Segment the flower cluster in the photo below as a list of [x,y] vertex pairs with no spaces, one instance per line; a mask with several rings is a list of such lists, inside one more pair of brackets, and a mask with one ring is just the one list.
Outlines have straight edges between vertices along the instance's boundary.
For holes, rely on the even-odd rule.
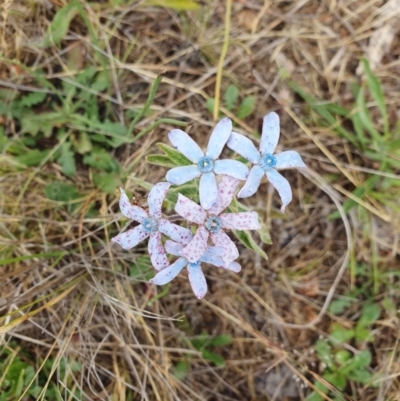
[[[226,208],[231,204],[240,181],[246,181],[236,196],[243,198],[251,196],[256,192],[264,175],[279,193],[282,203],[282,213],[293,197],[289,182],[276,170],[296,167],[300,168],[305,166],[299,154],[293,150],[274,154],[279,139],[280,131],[278,114],[271,112],[264,117],[259,151],[250,139],[238,133],[232,131],[232,121],[225,117],[216,126],[211,135],[205,152],[183,131],[176,129],[169,132],[169,139],[173,146],[194,164],[172,168],[166,175],[167,182],[161,182],[153,186],[148,196],[148,212],[141,207],[131,204],[123,189],[121,189],[120,208],[123,215],[140,224],[135,227],[113,238],[112,241],[118,243],[123,249],[131,249],[149,236],[148,251],[152,264],[158,272],[150,282],[159,285],[166,284],[175,278],[186,265],[190,283],[196,296],[200,299],[207,293],[207,285],[202,269],[202,263],[207,263],[236,272],[242,269],[235,260],[239,255],[236,245],[224,231],[229,230],[255,230],[260,228],[257,212],[242,212],[232,213],[226,212]],[[186,221],[191,228],[183,227],[171,222],[162,216],[162,204],[170,186],[183,184],[199,177],[199,193],[200,205],[180,193],[174,210]],[[253,164],[251,169],[238,160],[219,159],[225,145]],[[170,264],[167,254],[179,257],[176,261]],[[162,234],[170,238],[163,246]]]

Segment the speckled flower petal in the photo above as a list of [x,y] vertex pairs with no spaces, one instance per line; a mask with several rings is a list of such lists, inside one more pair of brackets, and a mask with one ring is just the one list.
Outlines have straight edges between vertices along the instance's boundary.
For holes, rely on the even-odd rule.
[[199,159],[203,157],[204,153],[194,140],[186,133],[179,129],[174,129],[169,132],[168,136],[170,141],[175,148],[190,160],[194,163],[197,163]]
[[218,267],[222,266],[224,264],[222,260],[222,256],[224,252],[224,249],[220,247],[212,246],[208,246],[204,254],[200,257],[200,261],[212,264]]
[[233,261],[233,262],[230,263],[224,266],[224,268],[232,271],[236,273],[240,272],[241,270],[241,265],[238,263]]
[[301,156],[296,152],[294,151],[284,151],[284,152],[277,154],[273,155],[276,157],[276,161],[277,163],[275,167],[277,169],[299,168],[305,168],[306,166],[302,160]]
[[176,256],[182,256],[182,251],[184,247],[185,246],[181,244],[174,241],[168,240],[165,243],[164,247],[167,253]]
[[240,181],[235,178],[226,175],[222,177],[222,178],[218,185],[218,197],[216,203],[208,210],[208,214],[217,216],[224,210],[228,207],[234,197],[235,191]]
[[252,141],[243,135],[233,131],[227,143],[228,147],[254,164],[258,162],[260,157],[260,153],[256,148]]
[[148,215],[145,210],[138,206],[132,205],[129,199],[124,190],[124,189],[120,188],[121,195],[120,198],[119,203],[120,209],[123,215],[128,218],[130,219],[141,223],[142,222],[148,217]]
[[181,271],[185,266],[187,264],[187,260],[184,258],[179,258],[179,259],[174,262],[174,263],[158,272],[156,276],[149,280],[150,283],[158,285],[164,285],[168,283],[174,279]]
[[166,177],[167,181],[174,185],[180,185],[190,181],[200,176],[201,172],[197,165],[192,165],[188,166],[181,166],[173,168],[167,172]]
[[173,240],[181,244],[185,245],[189,243],[193,237],[192,231],[184,227],[179,226],[165,219],[160,219],[158,223],[158,227],[159,231],[169,237]]
[[134,247],[149,236],[149,233],[145,231],[141,225],[136,227],[118,235],[112,238],[111,242],[117,243],[124,249],[128,250]]
[[153,266],[156,270],[160,270],[164,268],[169,265],[169,262],[161,240],[161,232],[156,232],[151,234],[148,244],[148,250],[151,261]]
[[269,169],[266,174],[268,179],[273,186],[278,192],[280,196],[282,203],[281,211],[284,212],[286,206],[291,202],[292,198],[292,193],[290,185],[288,181],[279,173],[273,169]]
[[239,255],[238,249],[226,233],[221,230],[217,231],[219,232],[209,234],[211,235],[211,237],[212,241],[215,245],[223,248],[224,249],[224,253],[222,257],[223,260],[225,264],[231,262],[236,259]]
[[178,194],[178,200],[175,206],[175,210],[178,214],[191,222],[198,224],[203,224],[208,214],[203,210],[203,208],[188,198],[181,194]]
[[218,193],[218,189],[215,174],[212,172],[208,173],[204,173],[201,177],[199,187],[200,205],[206,210],[210,209],[215,203],[217,201]]
[[219,157],[223,149],[231,134],[232,128],[232,121],[228,118],[223,118],[215,127],[210,137],[206,152],[206,156],[207,156],[215,160]]
[[209,234],[208,230],[204,226],[200,226],[191,242],[183,249],[182,254],[187,258],[189,262],[197,262],[205,252],[207,248],[207,242]]
[[248,167],[244,164],[236,160],[225,159],[223,160],[218,160],[215,162],[214,173],[217,174],[221,174],[230,176],[240,180],[244,180],[247,178],[249,171]]
[[259,229],[260,227],[258,219],[258,214],[255,212],[241,212],[237,213],[229,213],[219,215],[220,220],[221,218],[222,228],[226,229],[235,230],[250,230]]
[[189,282],[190,282],[192,289],[195,295],[198,299],[202,299],[206,294],[208,289],[206,280],[204,275],[202,271],[200,263],[189,263],[187,266]]
[[263,120],[262,133],[260,145],[260,150],[261,154],[272,154],[276,147],[279,140],[280,134],[280,123],[278,113],[272,112],[265,116]]
[[260,184],[260,182],[265,173],[263,169],[259,166],[258,167],[257,165],[252,167],[249,173],[247,180],[245,184],[238,193],[238,198],[245,198],[253,195],[257,190]]
[[167,182],[161,182],[156,184],[155,184],[149,193],[148,198],[149,214],[153,217],[160,218],[162,214],[161,209],[164,199],[169,188],[171,184]]

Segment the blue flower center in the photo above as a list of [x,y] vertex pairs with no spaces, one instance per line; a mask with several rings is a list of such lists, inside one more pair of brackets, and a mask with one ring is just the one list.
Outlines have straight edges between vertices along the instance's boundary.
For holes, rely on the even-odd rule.
[[200,268],[200,261],[196,261],[198,262],[188,263],[188,265],[192,268]]
[[219,231],[221,227],[221,219],[215,216],[211,216],[206,220],[205,225],[206,229],[212,233],[215,233]]
[[142,222],[142,226],[144,230],[148,233],[152,233],[158,231],[158,220],[152,217],[148,217]]
[[201,172],[206,173],[212,172],[214,168],[214,162],[210,157],[206,156],[205,156],[201,158],[198,163],[198,166]]
[[261,168],[265,171],[272,168],[276,166],[277,162],[277,160],[275,156],[271,154],[265,154],[260,157],[259,164]]

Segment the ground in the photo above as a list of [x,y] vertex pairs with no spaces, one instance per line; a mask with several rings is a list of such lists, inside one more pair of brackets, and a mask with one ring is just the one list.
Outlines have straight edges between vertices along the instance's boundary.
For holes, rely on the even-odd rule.
[[[399,1],[323,0],[266,1],[102,0],[4,0],[0,6],[0,211],[0,400],[309,400],[400,400],[399,359],[399,276],[400,62]],[[201,301],[194,296],[185,272],[163,288],[147,283],[153,275],[145,242],[127,252],[109,240],[130,224],[119,212],[119,185],[126,189],[134,204],[145,207],[150,186],[164,179],[168,167],[150,164],[152,154],[164,154],[157,143],[169,144],[167,133],[173,128],[182,128],[204,148],[214,124],[223,116],[233,119],[235,130],[258,142],[264,114],[278,112],[282,124],[278,151],[293,149],[300,153],[308,169],[284,171],[293,189],[293,200],[282,214],[279,196],[265,180],[256,196],[241,201],[245,207],[258,212],[265,227],[261,234],[251,234],[259,252],[247,248],[231,233],[240,250],[241,273],[204,266],[209,292]],[[173,215],[173,193],[164,206],[166,214]]]

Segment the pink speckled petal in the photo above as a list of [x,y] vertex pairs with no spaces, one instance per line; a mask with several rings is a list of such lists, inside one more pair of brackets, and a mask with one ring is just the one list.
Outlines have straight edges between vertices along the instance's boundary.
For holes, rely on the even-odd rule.
[[276,147],[279,140],[280,134],[280,123],[278,114],[274,112],[271,112],[264,117],[263,121],[262,134],[261,138],[260,147],[261,154],[272,154]]
[[200,257],[204,254],[207,248],[207,242],[209,234],[208,230],[204,226],[200,226],[191,242],[183,249],[182,253],[188,260],[188,261],[193,263],[199,261]]
[[257,190],[260,184],[261,180],[265,173],[265,172],[261,167],[256,165],[251,168],[249,175],[245,184],[238,193],[238,198],[245,198],[253,195]]
[[305,168],[306,166],[302,160],[301,156],[296,152],[294,151],[286,151],[275,155],[277,163],[275,167],[277,169],[298,168]]
[[165,251],[161,241],[161,232],[155,232],[150,235],[148,246],[148,250],[151,261],[153,266],[156,270],[160,270],[164,268],[169,265],[169,262]]
[[291,202],[292,198],[292,191],[289,182],[279,173],[273,169],[269,169],[266,174],[268,179],[273,186],[278,192],[280,196],[282,203],[281,211],[284,212],[286,206]]
[[239,263],[235,262],[231,262],[231,263],[224,266],[224,268],[232,271],[236,273],[240,272],[241,270],[241,265]]
[[244,180],[248,177],[249,170],[247,166],[241,162],[236,160],[225,159],[223,160],[216,160],[214,170],[215,174],[222,174],[230,176],[240,180]]
[[218,194],[218,189],[215,175],[212,171],[208,173],[204,173],[201,177],[199,187],[200,204],[204,210],[208,210],[214,205],[217,200]]
[[173,168],[167,172],[166,177],[167,181],[172,184],[177,185],[181,185],[194,179],[200,176],[201,172],[197,165],[190,165],[188,166],[182,166]]
[[192,240],[193,236],[192,231],[187,228],[179,226],[165,219],[160,219],[158,225],[159,231],[178,243],[186,245]]
[[232,128],[232,121],[228,118],[223,118],[215,127],[210,137],[206,152],[206,156],[207,156],[215,160],[219,157],[223,149],[231,134]]
[[258,219],[258,214],[255,212],[241,212],[237,213],[230,213],[222,214],[219,216],[221,220],[222,228],[226,229],[235,230],[250,230],[259,229],[260,227]]
[[184,247],[183,245],[174,241],[168,240],[167,240],[164,245],[166,252],[172,255],[177,256],[182,256],[182,251]]
[[216,202],[208,211],[209,215],[218,215],[224,210],[228,207],[234,197],[235,191],[240,181],[235,178],[226,175],[222,177],[222,178],[218,185],[218,197]]
[[168,136],[170,141],[175,148],[190,160],[194,163],[197,163],[199,159],[203,157],[204,153],[194,140],[186,133],[179,129],[174,129],[169,132]]
[[168,283],[174,279],[181,271],[185,266],[187,264],[187,260],[184,258],[179,258],[179,259],[174,262],[174,263],[158,272],[157,275],[153,278],[149,280],[150,283],[158,285],[164,285]]
[[150,235],[143,229],[142,224],[136,227],[118,235],[115,237],[111,238],[111,242],[117,243],[124,249],[128,250],[134,247]]
[[211,235],[211,237],[212,241],[215,245],[223,248],[224,250],[224,254],[222,258],[225,264],[229,263],[236,259],[239,255],[238,249],[226,233],[221,230],[217,231],[219,232],[209,234]]
[[161,210],[162,204],[169,188],[171,184],[167,182],[161,182],[156,184],[155,184],[149,193],[148,198],[149,214],[153,217],[160,218],[162,214]]
[[202,271],[200,263],[189,263],[187,266],[189,280],[194,293],[198,299],[202,299],[206,294],[208,289],[206,280]]
[[227,143],[228,147],[254,164],[258,162],[260,158],[260,154],[251,140],[244,136],[233,131]]
[[198,224],[203,224],[208,214],[203,210],[203,208],[188,198],[181,194],[178,194],[178,200],[175,206],[175,210],[178,214],[191,222]]
[[132,205],[129,199],[124,190],[124,189],[120,188],[121,195],[120,197],[119,204],[121,211],[123,215],[130,219],[141,223],[142,222],[148,217],[148,215],[145,210],[138,206]]

